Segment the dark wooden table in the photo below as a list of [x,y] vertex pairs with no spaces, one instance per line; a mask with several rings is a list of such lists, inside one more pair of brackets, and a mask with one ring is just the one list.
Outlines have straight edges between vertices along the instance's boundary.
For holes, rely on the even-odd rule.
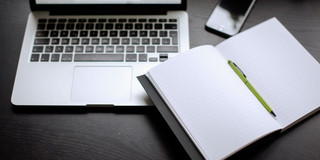
[[[188,159],[189,157],[162,118],[154,107],[144,108],[122,109],[117,110],[111,109],[33,109],[23,110],[14,108],[10,101],[13,84],[23,37],[29,9],[28,0],[0,0],[0,7],[0,88],[0,159]],[[258,0],[242,30],[246,29],[274,16],[278,18],[288,29],[316,59],[320,62],[320,0]],[[238,159],[320,159],[320,115],[317,113],[280,135],[258,142],[239,152],[231,158]],[[207,44],[215,45],[225,39],[205,31],[204,24],[217,0],[188,0],[188,11],[190,23],[190,39],[191,47]]]

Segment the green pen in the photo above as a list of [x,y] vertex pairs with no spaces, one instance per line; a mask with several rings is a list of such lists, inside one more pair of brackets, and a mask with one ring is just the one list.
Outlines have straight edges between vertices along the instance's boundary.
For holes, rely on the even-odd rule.
[[256,97],[269,113],[271,113],[275,118],[276,116],[275,114],[269,106],[264,100],[261,96],[255,89],[248,80],[247,80],[245,75],[241,70],[235,63],[230,60],[228,60],[228,63],[230,66],[239,77],[245,84],[249,89]]

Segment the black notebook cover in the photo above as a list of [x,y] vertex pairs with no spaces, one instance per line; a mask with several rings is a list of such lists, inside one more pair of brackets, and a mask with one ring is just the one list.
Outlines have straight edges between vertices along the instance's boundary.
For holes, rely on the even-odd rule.
[[178,139],[192,160],[193,159],[204,159],[203,157],[192,141],[186,133],[183,128],[179,123],[168,107],[159,94],[147,77],[144,75],[137,77],[140,82],[148,95],[151,99],[158,110]]

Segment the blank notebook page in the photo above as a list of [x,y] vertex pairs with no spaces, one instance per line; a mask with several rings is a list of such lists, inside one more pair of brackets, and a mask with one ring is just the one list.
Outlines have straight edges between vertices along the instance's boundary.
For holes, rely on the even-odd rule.
[[291,125],[302,117],[316,109],[320,106],[320,65],[282,25],[275,17],[221,43],[216,47],[225,58],[233,60],[242,70],[246,74],[247,78],[271,107],[277,116],[276,118],[283,128],[289,127]]
[[217,51],[214,47],[209,46],[198,47],[186,52],[155,67],[148,72],[147,76],[160,93],[171,110],[182,125],[198,148],[203,154],[206,159],[219,159],[224,158],[244,147],[265,135],[276,130],[280,129],[280,126],[264,108],[256,98],[248,89],[230,67],[227,62]]

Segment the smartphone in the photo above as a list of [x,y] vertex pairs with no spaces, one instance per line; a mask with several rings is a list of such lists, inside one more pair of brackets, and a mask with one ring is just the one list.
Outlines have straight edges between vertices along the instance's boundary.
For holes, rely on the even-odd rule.
[[255,2],[255,0],[220,0],[220,1],[215,7],[205,25],[205,29],[210,32],[212,32],[224,37],[229,37],[234,35],[238,33],[240,30],[247,17]]

